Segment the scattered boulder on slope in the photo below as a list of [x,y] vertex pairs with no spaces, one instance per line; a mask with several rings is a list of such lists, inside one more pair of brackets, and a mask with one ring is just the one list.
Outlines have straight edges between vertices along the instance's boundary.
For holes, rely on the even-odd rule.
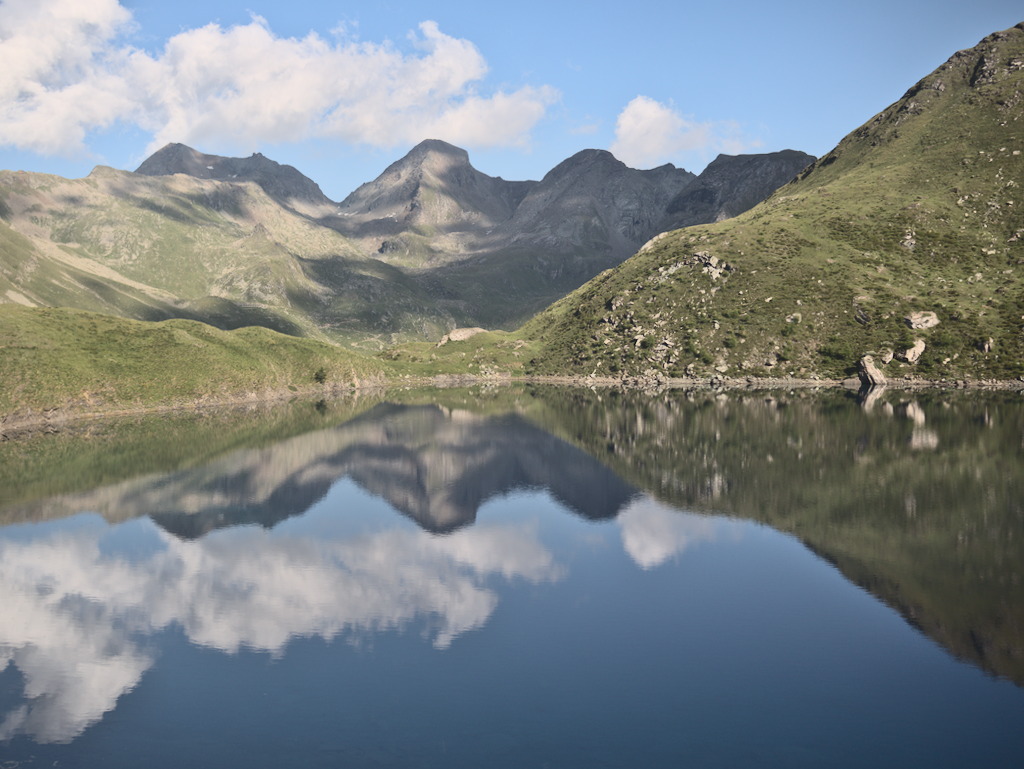
[[486,333],[486,329],[475,327],[470,328],[458,328],[454,329],[443,336],[436,346],[439,347],[449,342],[464,341],[481,333]]

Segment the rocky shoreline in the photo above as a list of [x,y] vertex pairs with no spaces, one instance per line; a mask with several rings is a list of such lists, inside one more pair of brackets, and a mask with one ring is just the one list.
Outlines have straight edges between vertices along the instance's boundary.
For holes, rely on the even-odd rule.
[[246,410],[301,399],[325,399],[376,394],[396,389],[489,386],[508,386],[520,384],[631,390],[652,393],[667,390],[763,391],[840,389],[870,392],[876,397],[886,391],[917,390],[968,390],[1024,392],[1024,380],[928,380],[917,378],[889,379],[884,386],[865,387],[857,377],[848,379],[724,377],[696,378],[672,378],[657,376],[629,376],[620,378],[579,375],[516,376],[499,374],[486,376],[459,374],[424,377],[407,376],[392,378],[371,379],[343,386],[322,386],[209,396],[155,404],[93,404],[72,401],[57,407],[38,410],[29,409],[0,415],[0,441],[11,440],[24,435],[58,431],[78,422],[136,416],[167,414],[184,411],[207,412],[235,409]]

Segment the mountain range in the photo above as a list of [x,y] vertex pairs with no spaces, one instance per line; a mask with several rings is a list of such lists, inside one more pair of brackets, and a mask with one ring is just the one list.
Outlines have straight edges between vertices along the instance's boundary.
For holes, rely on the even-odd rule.
[[[177,143],[162,148],[131,173],[100,167],[80,181],[23,172],[0,172],[0,299],[30,306],[68,306],[149,321],[176,317],[200,320],[225,329],[258,324],[286,333],[379,347],[403,339],[436,339],[455,326],[512,327],[601,271],[620,263],[676,215],[718,218],[752,203],[792,177],[814,158],[795,152],[720,158],[700,177],[669,165],[648,171],[631,170],[605,151],[585,150],[560,164],[540,181],[508,181],[476,171],[464,149],[428,139],[339,203],[329,200],[311,178],[257,153],[245,159],[208,155]],[[721,199],[692,211],[679,196],[695,184],[716,189]],[[734,170],[755,163],[759,169],[746,185]]]
[[[301,173],[257,155],[244,159],[218,158],[175,144],[155,154],[135,173],[100,167],[78,181],[24,172],[0,172],[0,299],[0,340],[8,366],[0,367],[0,404],[11,410],[127,397],[137,402],[265,391],[285,381],[297,391],[319,384],[412,375],[477,374],[569,375],[655,383],[668,379],[846,378],[857,374],[866,382],[1024,380],[1024,69],[1024,23],[959,52],[816,161],[796,171],[810,157],[790,152],[718,158],[698,177],[671,166],[638,172],[598,149],[578,152],[537,181],[510,182],[475,171],[463,149],[428,140],[337,204]],[[226,329],[258,325],[294,336],[216,335],[186,322],[194,319]],[[215,388],[177,363],[200,354],[225,377]],[[490,334],[446,335],[454,326],[499,329]],[[373,358],[323,341],[386,352]],[[777,182],[782,185],[752,209],[736,214]],[[180,325],[130,324],[129,320],[174,319]],[[242,350],[260,350],[259,376]],[[55,360],[75,365],[53,377]]]

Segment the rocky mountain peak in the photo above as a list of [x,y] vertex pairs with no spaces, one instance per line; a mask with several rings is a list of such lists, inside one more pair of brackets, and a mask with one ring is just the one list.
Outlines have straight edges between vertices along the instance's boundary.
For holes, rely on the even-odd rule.
[[164,176],[176,174],[184,174],[196,178],[232,182],[252,182],[257,184],[275,201],[291,209],[310,215],[321,215],[336,205],[324,195],[319,186],[292,166],[278,163],[257,152],[246,158],[235,158],[204,154],[183,144],[170,143],[146,159],[134,173],[150,176]]
[[628,167],[607,150],[593,149],[584,149],[571,156],[557,165],[546,174],[543,181],[550,184],[560,179],[588,174],[606,174],[618,172],[629,169]]
[[[197,151],[183,144],[177,143],[169,143],[146,159],[135,172],[140,174],[154,176],[180,173],[200,178],[213,178],[213,164],[220,159],[213,156],[205,156]],[[208,157],[210,161],[203,161]]]
[[468,151],[444,141],[435,139],[427,139],[417,144],[403,159],[410,162],[425,162],[429,159],[439,157],[447,158],[460,165],[470,165]]
[[[375,185],[380,182],[391,187],[401,186],[409,196],[416,193],[415,185],[423,184],[443,188],[456,188],[464,185],[479,174],[471,165],[467,151],[440,140],[425,140],[414,147],[403,157],[389,166],[371,185]],[[349,196],[343,203],[345,207],[353,196]],[[364,184],[360,189],[368,186]]]
[[509,182],[482,174],[470,164],[467,151],[440,140],[430,139],[419,143],[402,158],[389,166],[376,180],[362,185],[341,203],[342,214],[354,223],[364,224],[375,221],[403,222],[412,226],[438,226],[453,230],[491,227],[508,219],[525,192],[521,183]]

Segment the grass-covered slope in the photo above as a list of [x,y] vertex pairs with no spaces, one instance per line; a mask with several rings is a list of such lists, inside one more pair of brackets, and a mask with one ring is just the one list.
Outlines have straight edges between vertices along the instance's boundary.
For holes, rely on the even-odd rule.
[[[876,361],[898,356],[882,368],[887,377],[966,378],[1013,378],[1024,374],[1024,109],[1024,24],[990,36],[971,50],[960,52],[914,87],[903,98],[844,139],[838,147],[758,207],[728,222],[679,230],[658,237],[620,267],[601,275],[526,324],[522,334],[543,344],[532,365],[537,373],[565,373],[758,376],[801,375],[848,376],[862,355],[873,352]],[[913,313],[933,313],[938,325],[914,329],[906,319]],[[897,358],[921,340],[925,349],[915,364]]]
[[195,321],[173,320],[155,323],[134,321],[78,310],[0,305],[0,417],[57,409],[104,412],[116,409],[262,397],[272,394],[336,390],[381,376],[382,363],[325,343],[283,335],[257,326],[226,332]]
[[43,174],[0,171],[0,301],[32,306],[65,306],[142,320],[195,319],[226,329],[258,324],[284,333],[353,342],[400,337],[439,336],[454,323],[433,296],[400,269],[360,253],[351,240],[274,201],[256,183],[230,183],[181,175],[153,177],[98,167],[87,178],[71,180]]

